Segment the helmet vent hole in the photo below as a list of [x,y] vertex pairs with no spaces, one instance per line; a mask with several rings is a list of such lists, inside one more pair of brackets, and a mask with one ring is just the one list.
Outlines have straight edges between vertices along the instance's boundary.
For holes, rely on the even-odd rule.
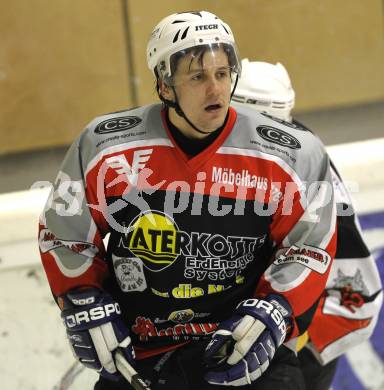
[[222,24],[222,26],[227,33],[228,35],[229,33],[225,26]]
[[173,40],[173,44],[174,43],[178,40],[178,35],[179,37],[180,30],[178,30]]
[[277,108],[285,108],[286,105],[285,102],[283,102],[273,101],[272,103],[272,107]]
[[189,31],[189,25],[184,31],[180,39],[182,40],[186,38],[185,37],[187,36],[188,29]]

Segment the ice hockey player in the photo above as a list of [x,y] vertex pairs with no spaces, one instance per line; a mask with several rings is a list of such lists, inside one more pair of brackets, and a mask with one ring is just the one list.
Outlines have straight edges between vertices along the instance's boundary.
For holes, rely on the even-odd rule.
[[[314,390],[328,390],[335,374],[337,359],[349,349],[368,339],[372,333],[377,321],[382,302],[382,288],[379,274],[375,261],[366,245],[362,236],[360,226],[352,204],[351,198],[335,166],[331,160],[331,172],[338,212],[337,221],[337,250],[327,282],[326,289],[323,293],[309,329],[301,337],[298,344],[300,361],[307,388]],[[242,73],[233,99],[271,117],[277,121],[304,131],[311,131],[292,117],[292,111],[295,105],[295,93],[288,73],[282,63],[273,64],[242,59]]]
[[[241,63],[231,28],[213,13],[201,11],[173,14],[163,19],[153,30],[147,46],[148,65],[155,77],[161,103],[98,117],[91,122],[69,149],[40,222],[39,241],[43,264],[54,296],[58,303],[74,355],[84,364],[101,372],[95,390],[130,388],[115,368],[114,354],[119,349],[140,375],[150,381],[152,389],[218,389],[234,386],[240,389],[306,389],[295,352],[297,337],[306,331],[326,284],[336,247],[336,214],[328,158],[320,141],[312,134],[278,122],[247,107],[231,107],[232,84],[241,73]],[[106,250],[102,241],[109,236]]]

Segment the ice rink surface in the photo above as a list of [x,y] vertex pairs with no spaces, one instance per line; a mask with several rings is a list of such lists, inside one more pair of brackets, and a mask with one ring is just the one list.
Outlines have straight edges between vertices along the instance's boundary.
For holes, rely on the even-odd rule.
[[[40,265],[36,238],[37,232],[37,219],[47,194],[47,190],[34,190],[0,195],[0,320],[0,390],[56,390],[68,388],[72,390],[83,390],[92,389],[96,378],[93,372],[74,365],[74,361],[66,341],[64,330],[58,311],[53,301],[45,275]],[[382,151],[384,147],[384,139],[374,140],[329,147],[328,151],[346,182],[351,184],[350,188],[360,219],[366,241],[376,258],[382,281],[384,281],[384,159]],[[333,390],[358,390],[363,389],[380,390],[384,389],[384,311],[382,310],[378,324],[370,341],[356,347],[341,358],[333,385]],[[362,153],[366,158],[357,159]],[[72,386],[66,386],[73,380]]]

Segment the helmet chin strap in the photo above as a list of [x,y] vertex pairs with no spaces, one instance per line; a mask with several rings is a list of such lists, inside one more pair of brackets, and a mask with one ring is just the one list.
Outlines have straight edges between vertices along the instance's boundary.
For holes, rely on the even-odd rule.
[[[173,86],[171,87],[174,93],[175,97],[175,101],[173,101],[166,99],[159,93],[159,96],[166,106],[170,107],[175,109],[176,113],[181,117],[195,130],[199,133],[202,134],[207,135],[211,133],[212,132],[206,132],[199,129],[190,121],[180,106],[178,100],[177,94],[175,89]],[[238,75],[236,75],[236,79],[235,82],[234,87],[231,93],[230,99],[231,101],[234,92],[236,88],[238,81]]]
[[239,78],[239,76],[236,72],[236,78],[233,89],[232,90],[230,100],[232,100],[232,98],[237,86]]
[[172,87],[175,97],[175,101],[173,101],[166,99],[161,96],[161,100],[169,107],[174,108],[177,114],[181,117],[196,131],[201,134],[207,135],[211,133],[210,132],[206,132],[199,129],[190,121],[184,112],[181,108],[179,104],[177,95],[174,87]]

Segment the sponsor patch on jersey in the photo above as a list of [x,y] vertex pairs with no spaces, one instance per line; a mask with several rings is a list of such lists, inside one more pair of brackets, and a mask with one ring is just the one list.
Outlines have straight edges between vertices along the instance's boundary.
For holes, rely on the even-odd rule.
[[[133,152],[132,163],[130,164],[124,154],[121,154],[106,158],[106,162],[108,166],[115,170],[117,174],[121,175],[125,175],[130,183],[135,186],[137,185],[139,175],[140,171],[144,169],[146,164],[149,160],[154,149],[142,149],[140,150],[136,150]],[[116,182],[114,181],[108,185],[111,186]],[[116,180],[119,182],[120,178]]]
[[206,290],[201,287],[193,287],[192,284],[179,284],[178,286],[173,288],[171,293],[174,298],[179,299],[186,299],[197,298],[202,296],[206,294],[211,295],[209,294],[219,293],[232,287],[231,285],[213,284],[208,284]]
[[103,134],[116,132],[125,130],[130,129],[136,126],[142,122],[142,119],[136,116],[126,116],[122,117],[112,118],[105,120],[97,125],[95,129],[95,133],[99,134]]
[[[354,274],[347,273],[341,268],[337,268],[337,276],[327,283],[327,294],[330,296],[334,295],[334,291],[337,291],[339,296],[340,305],[345,307],[352,313],[356,313],[357,309],[363,306],[367,302],[371,300],[369,292],[361,271],[358,267]],[[335,267],[337,267],[336,263]]]
[[141,341],[146,341],[150,338],[155,337],[163,337],[172,338],[175,340],[182,340],[198,339],[202,336],[213,334],[217,330],[219,323],[179,323],[175,325],[167,323],[162,324],[156,323],[156,324],[149,318],[140,316],[135,318],[135,322],[131,329],[132,329],[133,334],[137,335]]
[[125,233],[120,237],[119,248],[127,249],[135,256],[141,259],[146,269],[155,272],[161,271],[173,264],[180,255],[184,257],[185,263],[185,269],[184,276],[188,279],[196,279],[200,281],[207,279],[213,282],[218,281],[224,282],[227,278],[233,280],[244,271],[255,258],[254,251],[265,244],[266,234],[255,237],[227,236],[202,232],[186,232],[181,230],[171,216],[161,211],[155,210],[148,210],[134,217],[125,229]]
[[303,265],[321,274],[325,273],[331,263],[331,256],[325,251],[319,248],[311,246],[306,245],[302,245],[299,247],[294,246],[288,247],[283,247],[277,252],[276,257],[274,264],[278,265],[282,265],[292,263],[298,263]]
[[290,134],[280,129],[275,128],[270,126],[258,126],[256,129],[257,133],[264,139],[270,142],[292,149],[300,149],[301,145],[299,141],[294,137]]
[[119,257],[114,255],[112,255],[113,264],[117,281],[121,290],[124,292],[140,291],[138,292],[144,291],[147,287],[147,285],[142,262],[139,258],[132,257],[132,258]]
[[241,186],[249,188],[253,188],[263,190],[267,190],[268,186],[268,178],[262,176],[252,175],[246,168],[240,171],[236,171],[231,168],[212,166],[212,182],[232,185]]
[[169,298],[169,293],[167,292],[162,292],[153,288],[152,286],[151,289],[151,290],[153,294],[159,296],[163,298]]
[[72,251],[83,255],[92,258],[97,254],[98,248],[93,244],[85,242],[63,240],[57,237],[48,229],[42,229],[39,234],[39,246],[42,253],[46,253],[52,250],[62,247],[66,247]]
[[160,271],[169,266],[175,261],[178,256],[176,236],[178,231],[178,227],[173,219],[169,216],[162,212],[152,210],[147,212],[141,213],[132,221],[128,227],[129,234],[125,239],[124,246],[128,248],[134,255],[141,259],[145,267],[152,271]]
[[177,323],[186,323],[191,321],[194,317],[194,311],[191,309],[184,309],[186,310],[182,310],[174,311],[169,315],[168,320]]

